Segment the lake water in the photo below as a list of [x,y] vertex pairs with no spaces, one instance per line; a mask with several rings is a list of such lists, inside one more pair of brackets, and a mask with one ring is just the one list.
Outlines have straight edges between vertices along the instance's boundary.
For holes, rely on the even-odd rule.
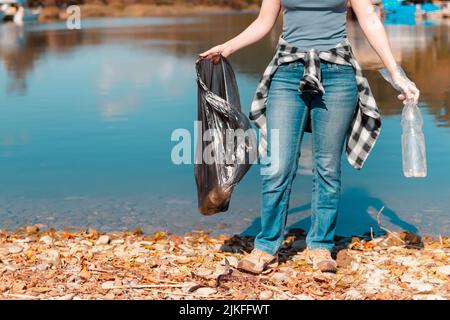
[[[63,23],[32,25],[22,28],[9,24],[0,25],[0,228],[10,228],[37,223],[59,228],[69,227],[78,228],[94,227],[104,230],[140,228],[146,232],[161,230],[180,232],[202,229],[231,233],[256,233],[259,225],[259,170],[254,166],[234,193],[229,212],[203,218],[196,210],[196,193],[192,165],[175,166],[171,161],[171,134],[174,129],[186,128],[193,132],[197,103],[197,91],[194,73],[194,61],[198,53],[235,35],[251,22],[255,15],[248,13],[176,18],[110,19],[82,21],[82,30],[67,30]],[[343,189],[338,233],[345,235],[365,233],[372,227],[377,231],[376,212],[384,205],[383,224],[395,230],[404,229],[427,234],[450,234],[450,88],[448,76],[450,72],[449,26],[441,23],[420,23],[414,26],[387,25],[396,57],[422,91],[421,106],[425,121],[428,157],[428,177],[424,179],[408,179],[403,177],[401,165],[400,122],[401,103],[396,100],[396,95],[375,70],[381,65],[355,25],[349,24],[349,35],[384,116],[384,126],[379,141],[363,170],[359,172],[343,161]],[[280,30],[280,23],[264,40],[233,55],[230,60],[236,72],[243,106],[247,113],[258,81],[273,52]],[[297,177],[292,194],[289,226],[308,228],[311,182],[308,168],[310,156],[306,147],[302,161],[301,175]]]

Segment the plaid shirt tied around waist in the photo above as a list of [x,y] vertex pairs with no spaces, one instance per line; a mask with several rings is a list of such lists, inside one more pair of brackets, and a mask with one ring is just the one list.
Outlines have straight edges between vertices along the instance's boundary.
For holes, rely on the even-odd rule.
[[318,51],[314,48],[306,51],[293,46],[280,36],[275,55],[263,73],[251,105],[250,118],[260,130],[258,152],[260,158],[265,157],[267,150],[266,103],[271,81],[279,65],[300,60],[304,65],[304,72],[299,85],[299,90],[303,92],[320,93],[325,93],[321,80],[320,61],[352,66],[354,70],[358,91],[358,107],[354,115],[351,126],[346,138],[346,153],[348,162],[356,169],[361,169],[375,144],[381,130],[381,116],[367,80],[363,75],[359,64],[353,54],[350,43],[346,39],[328,51]]

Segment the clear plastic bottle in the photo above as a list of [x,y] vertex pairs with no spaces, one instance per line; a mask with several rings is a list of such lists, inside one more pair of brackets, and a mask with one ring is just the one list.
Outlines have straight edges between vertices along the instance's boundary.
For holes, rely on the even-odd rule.
[[[406,100],[404,104],[401,123],[403,128],[402,141],[402,147],[403,169],[405,177],[427,177],[427,166],[426,155],[425,138],[422,130],[423,120],[420,109],[414,101]],[[396,90],[405,95],[401,88],[391,77],[387,69],[385,68],[378,70],[384,79],[390,83]],[[406,74],[400,65],[396,65],[397,69],[404,80],[415,86],[415,84],[409,80]]]
[[414,102],[407,102],[403,108],[401,124],[403,128],[402,141],[403,170],[405,177],[427,177],[426,149],[425,144],[425,138],[422,130],[423,120],[419,107]]

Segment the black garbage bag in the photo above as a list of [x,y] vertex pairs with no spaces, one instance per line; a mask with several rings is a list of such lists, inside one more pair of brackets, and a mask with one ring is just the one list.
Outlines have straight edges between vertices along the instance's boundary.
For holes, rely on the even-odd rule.
[[231,66],[225,57],[221,56],[217,64],[207,59],[199,58],[196,63],[198,90],[198,122],[201,127],[198,131],[196,152],[195,177],[197,187],[199,212],[205,215],[211,215],[228,210],[231,195],[235,186],[243,177],[257,158],[256,136],[246,115],[241,112],[240,98],[234,72]]

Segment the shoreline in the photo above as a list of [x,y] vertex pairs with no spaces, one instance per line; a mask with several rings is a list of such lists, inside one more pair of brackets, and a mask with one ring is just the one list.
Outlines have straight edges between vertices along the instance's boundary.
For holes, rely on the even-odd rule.
[[450,237],[423,238],[407,232],[393,233],[377,238],[346,238],[338,239],[336,252],[339,269],[337,274],[327,274],[314,271],[304,258],[305,232],[300,229],[290,229],[281,250],[279,267],[257,276],[239,272],[236,268],[237,261],[253,248],[251,237],[222,235],[213,237],[201,231],[178,235],[160,232],[144,235],[141,230],[103,233],[95,230],[77,231],[43,229],[38,225],[25,227],[15,231],[0,231],[0,299],[224,299],[308,299],[342,299],[349,300],[372,299],[410,299],[423,300],[450,299]]
[[[168,16],[172,17],[183,16],[196,16],[205,14],[242,13],[253,13],[257,14],[261,7],[253,1],[231,1],[228,5],[216,4],[193,4],[178,2],[177,1],[157,4],[146,4],[140,3],[126,4],[119,0],[113,0],[110,2],[104,3],[95,0],[78,6],[81,10],[81,19],[86,18],[92,18],[135,17],[163,17]],[[68,16],[65,8],[54,6],[44,6],[39,17],[39,22],[46,22],[66,20]],[[445,19],[450,16],[449,9],[442,8],[435,12],[427,12],[420,10],[415,14],[415,18],[419,20],[438,19]],[[382,9],[382,15],[388,14],[388,11]],[[352,13],[348,13],[351,19],[356,19]]]
[[[237,8],[232,6],[206,5],[192,5],[182,4],[166,5],[144,4],[137,4],[125,5],[114,3],[112,4],[88,4],[80,5],[81,15],[81,19],[90,18],[96,18],[143,17],[164,17],[169,16],[173,17],[184,16],[197,16],[207,14],[240,13],[257,13],[260,7],[252,4],[241,8]],[[55,6],[43,7],[39,17],[39,22],[46,22],[66,20],[68,16],[65,8],[59,8]]]

